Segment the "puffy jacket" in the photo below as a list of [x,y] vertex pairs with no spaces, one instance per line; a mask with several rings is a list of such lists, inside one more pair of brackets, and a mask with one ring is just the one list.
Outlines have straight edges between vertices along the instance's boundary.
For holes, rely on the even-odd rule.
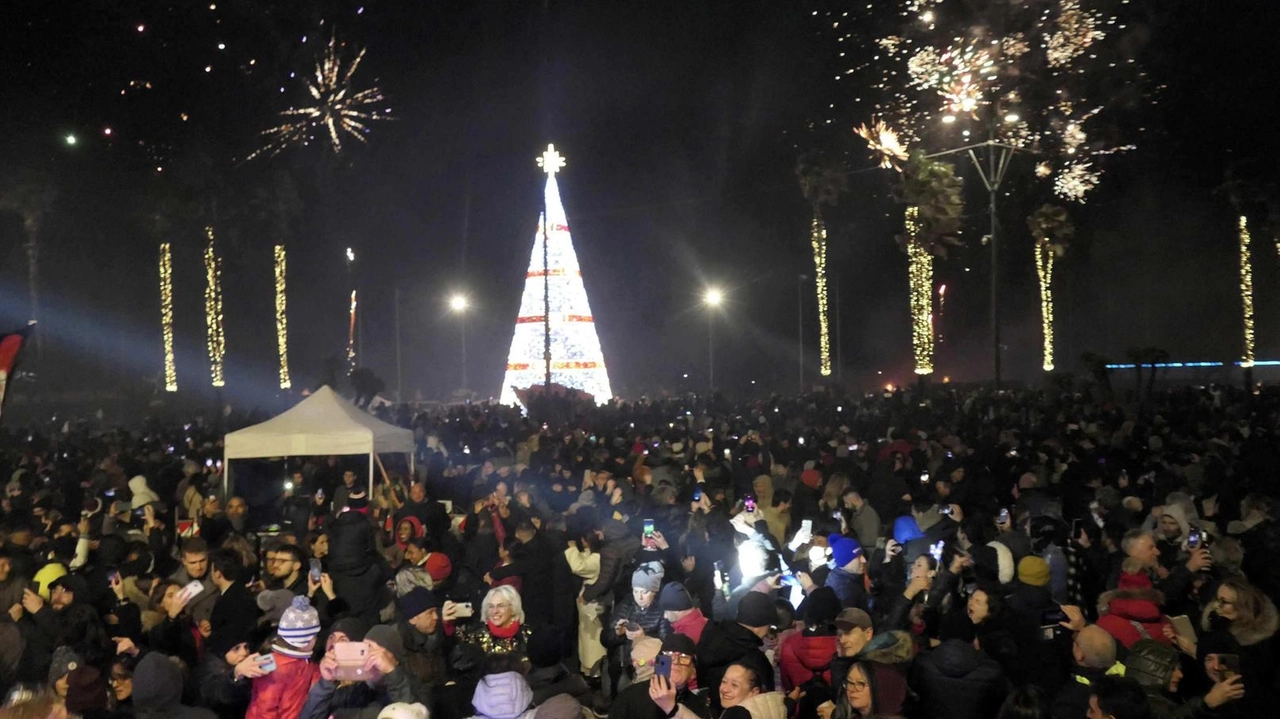
[[626,526],[617,520],[609,519],[603,522],[602,531],[605,540],[600,549],[600,571],[597,581],[584,587],[582,594],[584,602],[602,600],[610,594],[634,555],[642,547],[639,538],[630,534]]
[[648,637],[663,639],[671,633],[672,629],[659,606],[656,597],[647,609],[641,609],[632,598],[628,598],[615,605],[607,623],[602,626],[601,641],[604,646],[610,648],[627,644],[626,637],[618,635],[615,629],[619,622],[634,622],[640,626]]
[[483,677],[476,686],[472,701],[477,716],[486,719],[515,719],[529,712],[533,697],[533,692],[524,678],[517,672],[506,672]]
[[1099,599],[1100,616],[1096,624],[1107,631],[1126,649],[1130,648],[1141,639],[1151,639],[1163,644],[1172,646],[1172,642],[1164,635],[1163,626],[1173,627],[1171,621],[1161,613],[1158,594],[1151,590],[1115,590],[1102,594]]
[[832,629],[828,627],[821,627],[797,632],[786,638],[780,647],[779,656],[783,688],[786,693],[818,676],[829,685],[831,683],[830,668],[832,658],[836,651],[837,639]]
[[1132,646],[1127,654],[1125,676],[1138,682],[1146,692],[1153,719],[1188,719],[1212,715],[1201,697],[1194,697],[1184,702],[1176,703],[1165,693],[1175,670],[1179,664],[1179,652],[1172,647],[1149,639],[1141,639]]
[[1008,684],[998,663],[959,639],[948,639],[931,650],[918,655],[914,664],[910,684],[920,695],[920,716],[954,719],[985,719],[996,716],[1008,692]]
[[319,678],[318,667],[307,660],[286,655],[272,651],[278,668],[270,673],[253,680],[252,697],[244,719],[295,719],[299,717],[305,705],[311,685]]
[[838,566],[829,573],[824,585],[833,589],[844,607],[855,607],[865,609],[867,605],[863,574],[851,574]]

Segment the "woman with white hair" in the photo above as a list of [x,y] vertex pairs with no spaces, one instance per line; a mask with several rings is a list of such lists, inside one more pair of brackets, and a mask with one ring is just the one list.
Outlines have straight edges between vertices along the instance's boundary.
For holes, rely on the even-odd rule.
[[[498,586],[490,590],[484,598],[479,614],[469,622],[456,626],[456,637],[459,642],[473,644],[479,647],[486,653],[499,653],[516,655],[522,659],[527,658],[527,647],[530,631],[525,622],[525,615],[519,593],[511,586]],[[453,618],[447,612],[445,619],[450,622]]]

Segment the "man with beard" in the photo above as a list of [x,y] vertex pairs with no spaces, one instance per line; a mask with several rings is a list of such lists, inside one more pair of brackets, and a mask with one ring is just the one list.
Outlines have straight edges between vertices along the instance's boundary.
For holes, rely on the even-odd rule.
[[269,575],[267,586],[271,589],[285,589],[296,595],[306,595],[308,591],[308,563],[301,549],[294,544],[282,543],[266,552],[266,568]]
[[226,517],[231,525],[232,531],[243,536],[246,535],[248,528],[248,507],[246,502],[243,497],[235,496],[228,501],[226,508]]

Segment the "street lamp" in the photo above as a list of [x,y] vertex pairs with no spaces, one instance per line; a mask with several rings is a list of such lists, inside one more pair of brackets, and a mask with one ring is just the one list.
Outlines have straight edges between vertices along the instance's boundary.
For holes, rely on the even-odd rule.
[[723,303],[725,294],[718,288],[713,287],[707,289],[703,295],[703,302],[708,308],[708,365],[709,393],[714,393],[714,322],[715,312]]
[[469,299],[464,295],[459,293],[451,296],[449,300],[449,306],[451,311],[460,316],[461,352],[461,360],[462,366],[461,371],[462,387],[463,391],[467,389],[467,370],[466,347],[466,312],[469,307]]

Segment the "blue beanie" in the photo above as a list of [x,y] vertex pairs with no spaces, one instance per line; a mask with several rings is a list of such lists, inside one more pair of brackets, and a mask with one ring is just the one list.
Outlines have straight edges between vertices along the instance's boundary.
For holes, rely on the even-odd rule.
[[898,544],[905,545],[911,541],[925,536],[915,519],[910,515],[899,516],[894,522],[893,529],[893,538]]
[[833,534],[828,536],[828,543],[832,551],[833,560],[836,567],[843,567],[861,555],[863,550],[857,540],[837,534]]

